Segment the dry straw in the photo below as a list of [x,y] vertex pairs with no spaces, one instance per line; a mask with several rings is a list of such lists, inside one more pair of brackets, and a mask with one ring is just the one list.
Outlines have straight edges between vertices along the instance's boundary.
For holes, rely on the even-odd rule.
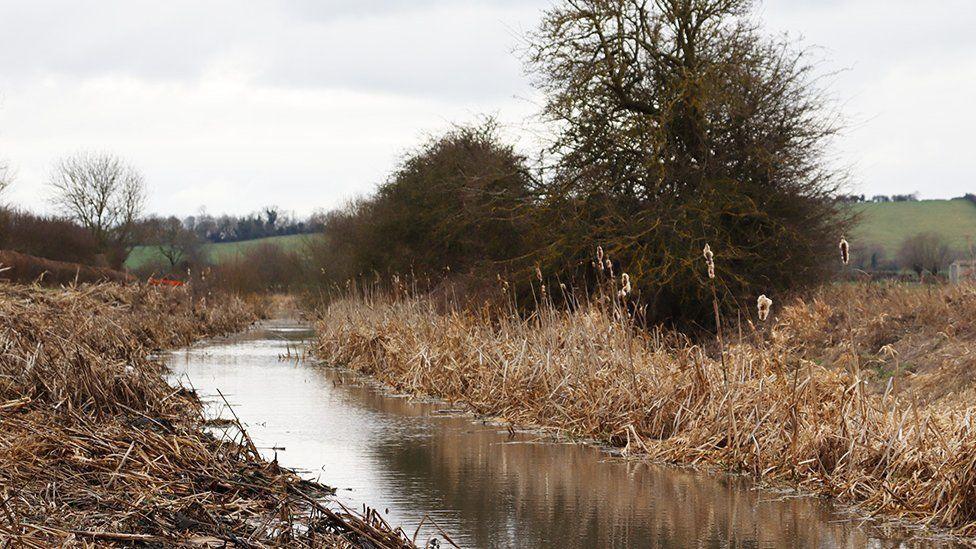
[[[550,427],[572,435],[623,445],[656,459],[685,464],[709,465],[854,503],[871,512],[948,527],[961,534],[976,534],[976,431],[970,427],[971,391],[958,390],[976,345],[968,327],[976,315],[976,291],[956,286],[917,288],[859,283],[828,288],[806,301],[796,301],[769,318],[772,301],[756,300],[761,314],[770,323],[770,339],[753,343],[747,338],[727,349],[727,369],[684,336],[660,330],[621,330],[618,318],[599,301],[529,320],[513,313],[493,319],[473,313],[438,314],[434,304],[423,298],[363,306],[354,296],[333,302],[321,314],[316,352],[328,363],[346,366],[378,378],[399,390],[470,403],[477,413],[509,419],[518,424]],[[857,395],[857,375],[832,359],[844,360],[847,339],[836,313],[856,298],[860,303],[854,336],[865,350],[883,340],[900,349],[900,359],[921,340],[944,340],[942,351],[921,356],[930,361],[953,349],[951,377],[899,377],[905,395],[918,394],[918,400],[890,391]],[[872,356],[879,369],[892,367],[887,356]]]
[[153,349],[186,344],[200,337],[241,329],[254,320],[253,309],[237,298],[210,299],[206,306],[189,303],[187,289],[105,285],[51,290],[2,284],[0,288],[0,482],[0,538],[12,547],[179,546],[318,547],[322,546],[403,548],[413,546],[372,512],[361,515],[329,509],[322,504],[327,488],[300,480],[294,473],[262,460],[246,437],[218,439],[206,433],[195,393],[184,389],[176,390],[163,380],[164,367],[148,358]]

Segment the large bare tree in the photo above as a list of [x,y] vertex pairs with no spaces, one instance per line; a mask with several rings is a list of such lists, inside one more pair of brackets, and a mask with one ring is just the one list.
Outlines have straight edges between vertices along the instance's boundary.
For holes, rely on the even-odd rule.
[[143,211],[146,198],[145,183],[142,175],[133,167],[114,155],[103,153],[84,152],[63,158],[54,168],[49,184],[54,191],[52,201],[63,213],[78,221],[92,233],[110,264],[117,268],[121,266],[134,244],[137,220]]

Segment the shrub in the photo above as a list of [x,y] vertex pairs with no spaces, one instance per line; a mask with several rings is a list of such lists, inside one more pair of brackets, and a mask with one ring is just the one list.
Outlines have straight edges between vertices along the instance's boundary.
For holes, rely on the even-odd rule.
[[71,262],[93,265],[99,262],[99,254],[97,242],[91,233],[81,226],[66,218],[45,216],[14,209],[1,209],[0,214],[0,248],[52,260]]
[[380,186],[375,195],[349,203],[345,208],[331,213],[323,220],[325,239],[319,252],[313,254],[321,274],[330,282],[341,282],[349,278],[378,272],[388,274],[413,272],[437,279],[447,272],[467,272],[476,268],[509,261],[526,253],[526,239],[532,237],[520,213],[532,205],[529,193],[530,179],[524,158],[499,139],[494,121],[489,121],[479,126],[459,127],[443,136],[432,140],[404,160],[387,182]]
[[249,248],[238,257],[209,268],[211,275],[207,277],[214,286],[221,289],[239,293],[255,293],[278,292],[296,288],[303,283],[305,273],[302,258],[298,253],[284,250],[281,246],[266,243]]

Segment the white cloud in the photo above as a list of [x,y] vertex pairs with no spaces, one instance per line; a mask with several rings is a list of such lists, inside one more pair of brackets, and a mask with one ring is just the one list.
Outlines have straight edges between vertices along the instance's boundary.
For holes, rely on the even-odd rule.
[[[302,213],[334,205],[371,188],[390,171],[402,151],[416,145],[423,135],[482,113],[497,113],[515,136],[535,107],[518,97],[534,96],[513,51],[519,31],[530,30],[549,1],[372,0],[211,2],[120,0],[87,3],[50,0],[13,0],[0,3],[0,31],[6,46],[0,50],[0,153],[18,172],[10,200],[34,208],[45,208],[43,183],[55,158],[81,148],[107,149],[122,155],[143,170],[153,188],[151,208],[159,212],[191,213],[203,204],[212,212],[245,212],[270,202]],[[920,191],[926,196],[953,196],[975,189],[976,156],[969,153],[969,128],[976,126],[976,34],[976,6],[969,0],[947,0],[922,6],[906,0],[769,0],[758,13],[771,31],[790,31],[825,49],[829,61],[825,68],[849,68],[837,78],[836,93],[853,124],[838,146],[843,159],[854,164],[858,190],[869,194]]]

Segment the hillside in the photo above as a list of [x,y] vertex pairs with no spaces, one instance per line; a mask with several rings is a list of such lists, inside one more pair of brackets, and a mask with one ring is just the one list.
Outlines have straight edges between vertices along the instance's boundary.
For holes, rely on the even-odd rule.
[[[272,244],[284,247],[287,250],[300,250],[309,239],[315,235],[304,234],[294,235],[277,236],[245,241],[217,243],[208,243],[203,245],[203,249],[206,256],[211,262],[218,262],[235,257],[249,249],[264,244]],[[151,262],[167,262],[154,246],[137,246],[132,252],[124,265],[129,269],[137,269]]]
[[966,251],[968,239],[976,243],[976,204],[962,198],[952,200],[925,200],[914,202],[868,203],[856,204],[855,208],[862,215],[860,224],[853,234],[852,243],[881,244],[889,256],[897,254],[899,246],[905,239],[921,232],[933,232],[943,235],[956,251]]

